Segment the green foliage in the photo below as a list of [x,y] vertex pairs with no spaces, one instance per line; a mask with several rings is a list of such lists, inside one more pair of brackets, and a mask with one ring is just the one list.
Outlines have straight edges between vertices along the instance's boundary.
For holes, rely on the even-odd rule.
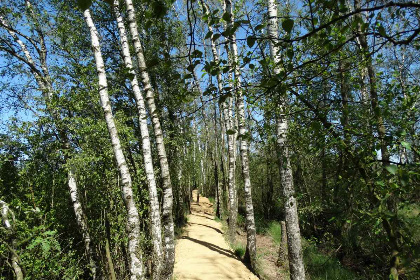
[[291,19],[286,19],[282,22],[282,26],[284,30],[288,33],[290,33],[292,30],[294,25],[294,21]]
[[82,11],[86,11],[84,10],[89,9],[92,4],[92,0],[77,0],[77,3],[79,7]]
[[307,243],[304,247],[303,256],[304,254],[305,267],[310,279],[332,279],[336,280],[347,279],[363,279],[361,276],[354,273],[343,267],[340,263],[335,257],[324,254],[319,251],[314,243],[308,240]]
[[280,244],[281,240],[281,224],[277,222],[271,222],[267,231],[267,232],[272,238],[276,244]]
[[234,254],[239,258],[242,259],[244,257],[246,250],[245,245],[244,245],[240,243],[236,243],[232,245],[232,249],[234,250]]

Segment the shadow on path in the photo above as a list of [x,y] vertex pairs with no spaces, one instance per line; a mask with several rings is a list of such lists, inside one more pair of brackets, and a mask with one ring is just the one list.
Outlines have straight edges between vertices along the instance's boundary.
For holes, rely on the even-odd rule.
[[221,234],[223,234],[223,232],[219,229],[208,225],[197,223],[190,222],[189,224],[194,224],[206,227],[213,229],[217,232]]
[[180,238],[183,239],[189,240],[196,243],[208,248],[209,249],[218,253],[226,256],[230,258],[236,259],[238,260],[237,256],[233,254],[230,250],[225,249],[213,244],[203,241],[193,238],[186,236],[184,236]]
[[[207,216],[198,214],[196,213],[191,213],[193,214],[189,214],[191,215],[205,218],[210,220],[214,220],[214,219]],[[208,213],[207,215],[209,215]]]

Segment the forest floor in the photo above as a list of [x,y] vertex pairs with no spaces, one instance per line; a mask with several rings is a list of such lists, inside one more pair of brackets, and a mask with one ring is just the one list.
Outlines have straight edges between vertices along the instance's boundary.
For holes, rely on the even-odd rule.
[[181,237],[177,241],[175,249],[176,253],[175,266],[174,271],[175,279],[180,280],[212,280],[216,279],[220,280],[241,279],[258,279],[241,261],[234,253],[224,238],[221,224],[214,220],[213,205],[206,197],[200,197],[198,204],[196,200],[198,194],[193,190],[193,201],[191,207],[192,213],[187,217],[188,222]]
[[[257,234],[256,238],[257,248],[257,269],[260,279],[264,280],[285,279],[289,279],[288,274],[286,270],[277,266],[276,263],[278,255],[279,244],[276,244],[271,236],[267,234]],[[246,238],[246,233],[244,229],[239,228],[237,231],[236,240],[238,245],[243,248],[243,251],[245,251],[247,241]]]

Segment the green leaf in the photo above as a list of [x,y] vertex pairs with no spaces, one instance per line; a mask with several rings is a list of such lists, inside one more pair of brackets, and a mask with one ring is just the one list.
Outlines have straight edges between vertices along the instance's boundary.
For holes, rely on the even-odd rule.
[[207,39],[211,37],[213,33],[212,31],[208,31],[205,37],[205,39]]
[[227,98],[233,96],[229,93],[227,94],[221,95],[219,98],[219,104],[224,103]]
[[183,79],[186,80],[187,79],[191,79],[193,77],[192,74],[188,74],[184,75]]
[[249,48],[253,47],[254,43],[255,45],[256,38],[251,36],[250,36],[246,38],[248,47],[251,47]]
[[395,165],[388,165],[385,167],[387,171],[393,175],[395,175],[397,171],[397,166]]
[[193,58],[197,58],[202,56],[203,53],[199,50],[197,49],[193,51],[191,55],[192,55]]
[[159,59],[157,58],[153,58],[149,60],[148,60],[146,64],[148,68],[152,67],[158,64],[159,64]]
[[233,135],[237,132],[233,129],[230,129],[226,131],[227,135]]
[[231,16],[229,12],[225,12],[222,17],[224,21],[225,20],[227,22],[230,20]]
[[214,34],[213,37],[213,41],[216,41],[220,36],[221,38],[221,34],[217,33],[219,34]]
[[153,1],[152,4],[153,12],[155,17],[157,18],[161,18],[166,15],[168,9],[167,8],[164,3],[164,2],[157,0],[159,1]]
[[403,141],[401,141],[401,145],[408,150],[411,150],[411,144],[407,142]]
[[84,10],[89,9],[92,4],[92,0],[77,0],[77,3],[79,7],[82,11],[86,11]]
[[133,80],[135,78],[135,74],[131,73],[127,73],[126,75],[129,80]]
[[293,59],[294,55],[294,53],[293,49],[288,49],[286,53],[289,59]]
[[381,36],[386,37],[386,33],[385,29],[382,25],[378,27],[378,31]]
[[294,25],[294,21],[291,19],[287,19],[283,21],[282,24],[283,29],[288,33],[290,33],[292,30]]
[[193,72],[194,71],[195,65],[194,64],[190,64],[187,68],[188,71]]
[[266,26],[264,24],[260,24],[256,26],[255,29],[257,31],[262,29]]

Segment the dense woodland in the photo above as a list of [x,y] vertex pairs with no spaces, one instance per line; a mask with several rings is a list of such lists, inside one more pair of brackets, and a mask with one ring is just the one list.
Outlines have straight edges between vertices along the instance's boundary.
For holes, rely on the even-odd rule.
[[234,245],[237,230],[245,230],[247,242],[243,260],[255,273],[259,274],[256,234],[263,233],[272,222],[281,222],[284,234],[279,250],[279,266],[287,270],[291,279],[316,279],[304,261],[306,243],[311,244],[354,274],[354,279],[420,279],[420,273],[420,111],[420,5],[418,1],[356,0],[261,0],[184,0],[108,0],[102,1],[15,0],[0,2],[0,201],[1,215],[0,238],[0,279],[172,279],[176,237],[186,223],[193,189],[205,196],[214,198],[215,215],[228,225],[227,238]]

